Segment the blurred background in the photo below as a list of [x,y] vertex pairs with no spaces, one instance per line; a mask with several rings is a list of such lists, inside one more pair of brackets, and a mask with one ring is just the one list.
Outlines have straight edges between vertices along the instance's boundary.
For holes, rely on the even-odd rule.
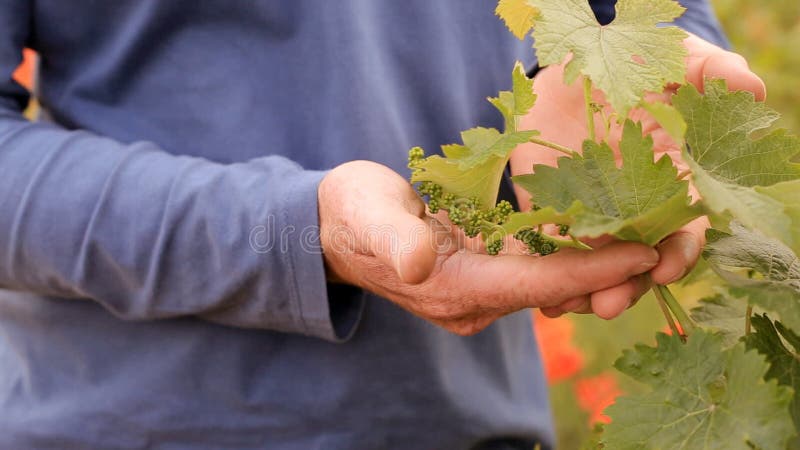
[[[559,440],[559,450],[580,449],[590,438],[595,424],[609,422],[602,412],[620,394],[642,388],[613,370],[613,363],[623,350],[638,342],[653,344],[655,331],[666,331],[664,319],[651,294],[640,300],[636,307],[618,319],[608,322],[589,316],[576,316],[548,319],[535,312],[536,331],[544,357]],[[783,115],[778,125],[791,129],[795,134],[800,133],[800,0],[765,0],[758,2],[739,0],[711,0],[735,50],[745,56],[754,71],[762,76],[768,88],[767,103]],[[677,297],[690,307],[699,299],[711,293],[709,286],[702,281],[672,288]],[[25,51],[25,63],[14,75],[26,86],[32,86],[35,54]],[[35,101],[28,110],[29,117],[36,113]]]

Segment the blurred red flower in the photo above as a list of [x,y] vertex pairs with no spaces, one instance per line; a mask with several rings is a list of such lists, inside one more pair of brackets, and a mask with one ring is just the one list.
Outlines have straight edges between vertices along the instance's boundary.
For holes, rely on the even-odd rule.
[[546,376],[549,384],[554,384],[572,377],[582,370],[584,366],[584,356],[580,349],[573,344],[574,330],[574,323],[566,316],[553,319],[548,318],[541,314],[538,310],[534,310],[533,314],[535,334],[537,338],[545,369]]
[[13,74],[13,78],[29,90],[33,90],[33,84],[35,61],[36,56],[35,52],[29,49],[25,49],[23,53],[23,63],[17,68]]
[[576,382],[574,387],[576,396],[580,407],[590,414],[589,423],[589,427],[599,422],[604,423],[610,423],[611,419],[602,412],[615,401],[616,397],[622,394],[614,374],[609,372],[607,373],[602,373],[596,376],[581,379]]

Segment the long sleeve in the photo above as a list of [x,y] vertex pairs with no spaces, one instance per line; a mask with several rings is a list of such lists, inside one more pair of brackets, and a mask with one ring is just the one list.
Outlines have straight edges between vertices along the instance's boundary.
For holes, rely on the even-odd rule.
[[346,338],[356,324],[360,305],[330,309],[323,263],[318,243],[317,186],[325,172],[305,170],[285,157],[271,156],[237,164],[217,164],[201,158],[171,155],[149,142],[122,143],[81,130],[68,130],[53,124],[27,122],[20,113],[28,95],[11,78],[27,38],[31,2],[2,0],[0,4],[0,251],[0,287],[44,295],[97,301],[121,319],[148,320],[191,315],[233,326],[306,334],[334,341]]

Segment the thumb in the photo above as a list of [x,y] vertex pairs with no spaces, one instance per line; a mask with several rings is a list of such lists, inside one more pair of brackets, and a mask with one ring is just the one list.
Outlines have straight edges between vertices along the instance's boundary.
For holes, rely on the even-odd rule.
[[[366,218],[363,236],[367,241],[369,252],[379,260],[393,269],[403,283],[416,284],[425,281],[433,270],[437,254],[434,236],[429,220],[425,215],[424,203],[417,197],[414,203],[394,202],[389,199],[383,204],[371,210]],[[409,186],[410,194],[416,195]]]
[[356,243],[356,251],[374,257],[395,272],[402,282],[416,284],[426,280],[432,271],[436,260],[437,248],[430,218],[426,217],[424,204],[407,180],[386,166],[368,161],[353,161],[334,169],[339,193],[339,206],[330,212],[341,217],[339,223],[344,224]]
[[766,86],[760,77],[750,70],[748,63],[741,55],[727,51],[704,40],[694,35],[691,35],[683,42],[689,52],[687,60],[687,71],[686,80],[702,91],[704,79],[725,79],[730,90],[742,90],[752,92],[757,101],[763,101],[766,96]]

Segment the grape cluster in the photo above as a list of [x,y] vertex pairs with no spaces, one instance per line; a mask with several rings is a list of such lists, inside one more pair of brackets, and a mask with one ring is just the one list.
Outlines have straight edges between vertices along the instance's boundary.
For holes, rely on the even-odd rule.
[[[419,182],[417,188],[420,194],[428,197],[428,207],[431,213],[436,213],[442,210],[447,211],[449,219],[455,225],[461,228],[468,237],[475,237],[484,232],[486,236],[496,226],[505,222],[514,211],[513,205],[505,200],[500,201],[492,209],[482,209],[480,202],[476,197],[464,198],[444,191],[441,185],[429,181]],[[417,166],[425,157],[424,151],[419,147],[414,147],[409,151],[408,160],[408,167],[415,171],[420,170]],[[499,253],[503,247],[503,239],[492,239],[487,242],[487,251],[490,255]]]
[[555,243],[543,236],[542,232],[529,228],[519,230],[515,233],[514,237],[525,244],[531,254],[537,254],[544,256],[551,254],[557,251],[558,247]]
[[492,255],[497,255],[503,248],[504,244],[502,239],[495,239],[487,242],[486,245],[486,250],[487,254]]

